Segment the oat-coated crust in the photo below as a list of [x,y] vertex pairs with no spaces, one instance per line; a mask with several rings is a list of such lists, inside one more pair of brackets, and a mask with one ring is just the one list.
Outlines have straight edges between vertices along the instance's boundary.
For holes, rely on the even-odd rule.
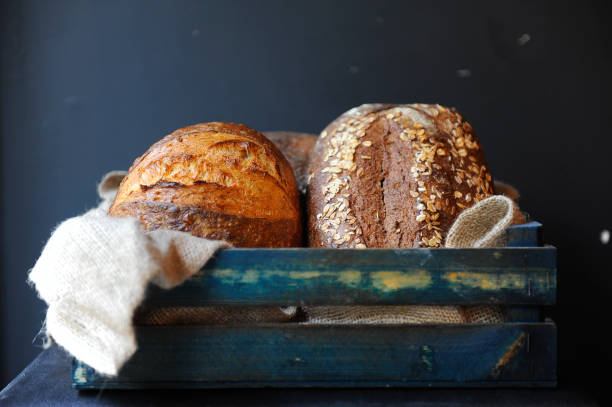
[[197,236],[225,240],[239,247],[289,247],[302,245],[302,233],[299,199],[294,175],[288,162],[275,145],[258,132],[244,125],[216,122],[185,127],[174,132],[153,145],[149,150],[135,161],[120,186],[116,197],[108,213],[113,216],[137,216],[148,230],[163,228],[185,231]]
[[446,233],[460,212],[494,193],[493,183],[478,141],[471,126],[455,110],[436,105],[413,104],[409,105],[370,104],[351,109],[334,121],[321,133],[312,156],[309,169],[308,232],[308,245],[315,247],[439,247],[443,245]]

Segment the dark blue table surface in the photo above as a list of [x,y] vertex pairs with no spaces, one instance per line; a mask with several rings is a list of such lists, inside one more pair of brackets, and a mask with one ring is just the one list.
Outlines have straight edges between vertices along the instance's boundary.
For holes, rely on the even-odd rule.
[[214,390],[179,390],[115,391],[107,390],[78,392],[71,387],[70,376],[70,356],[55,346],[44,351],[0,393],[0,406],[111,406],[144,406],[161,405],[184,406],[220,405],[229,406],[313,406],[317,405],[350,406],[491,406],[598,406],[597,402],[579,389],[373,389],[236,389]]

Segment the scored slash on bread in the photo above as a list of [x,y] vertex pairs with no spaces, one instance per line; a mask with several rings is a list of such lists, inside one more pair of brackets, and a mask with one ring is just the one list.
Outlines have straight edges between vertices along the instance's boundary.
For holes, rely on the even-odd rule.
[[308,245],[315,247],[441,247],[448,230],[460,212],[494,193],[493,183],[478,141],[471,126],[455,110],[436,105],[415,104],[409,105],[367,104],[350,110],[331,123],[321,134],[311,158],[308,179]]

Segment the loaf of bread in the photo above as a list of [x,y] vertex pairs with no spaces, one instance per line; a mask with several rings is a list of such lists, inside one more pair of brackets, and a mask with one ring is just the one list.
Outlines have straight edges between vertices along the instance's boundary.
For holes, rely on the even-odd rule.
[[277,146],[290,163],[295,176],[299,192],[305,195],[307,187],[307,174],[309,159],[315,145],[317,138],[316,134],[292,132],[275,131],[277,132],[265,132],[264,135]]
[[309,169],[308,244],[313,247],[382,248],[442,247],[449,228],[460,212],[494,193],[493,183],[479,143],[471,126],[455,110],[436,105],[413,104],[409,105],[368,104],[350,110],[334,121],[321,133],[312,156]]
[[224,240],[238,247],[285,247],[300,246],[302,242],[302,229],[298,193],[294,176],[289,164],[277,147],[260,133],[244,125],[217,122],[190,126],[177,130],[156,143],[143,155],[136,160],[121,184],[115,199],[109,210],[109,215],[121,217],[130,216],[139,218],[147,230],[165,228],[187,232],[200,237]]

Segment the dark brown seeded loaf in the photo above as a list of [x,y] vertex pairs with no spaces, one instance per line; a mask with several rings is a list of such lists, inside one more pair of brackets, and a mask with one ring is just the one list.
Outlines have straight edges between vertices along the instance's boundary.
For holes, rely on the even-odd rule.
[[321,133],[312,156],[309,169],[308,246],[321,247],[391,248],[396,247],[443,247],[446,233],[460,212],[494,193],[493,183],[478,141],[471,126],[455,110],[436,105],[413,104],[401,105],[367,104],[350,110],[334,121]]

